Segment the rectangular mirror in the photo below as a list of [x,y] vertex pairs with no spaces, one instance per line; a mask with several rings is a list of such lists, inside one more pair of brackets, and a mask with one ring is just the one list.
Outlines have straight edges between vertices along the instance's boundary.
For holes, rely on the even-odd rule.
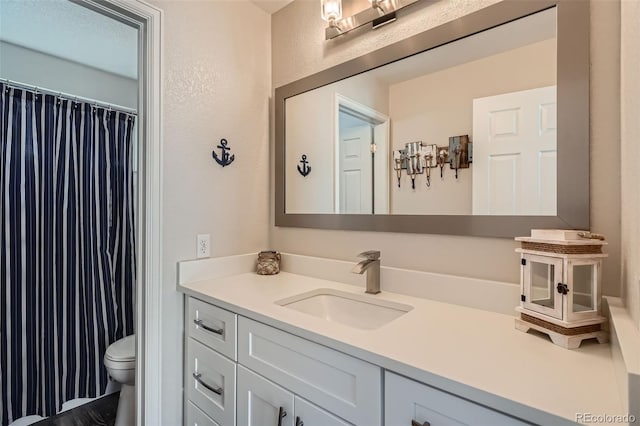
[[536,227],[589,228],[589,158],[588,93],[589,87],[588,2],[552,1],[499,3],[385,48],[276,89],[276,225],[321,228],[435,233],[508,237],[524,234]]

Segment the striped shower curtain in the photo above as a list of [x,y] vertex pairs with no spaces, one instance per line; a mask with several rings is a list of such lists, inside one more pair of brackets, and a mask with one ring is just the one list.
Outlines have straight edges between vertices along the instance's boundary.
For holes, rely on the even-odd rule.
[[134,119],[131,115],[53,96],[34,93],[0,84],[0,421],[3,426],[25,415],[38,414],[44,416],[54,415],[65,401],[80,397],[94,397],[103,393],[108,382],[102,359],[109,344],[122,337],[133,333],[134,290],[136,277],[135,262],[132,138]]

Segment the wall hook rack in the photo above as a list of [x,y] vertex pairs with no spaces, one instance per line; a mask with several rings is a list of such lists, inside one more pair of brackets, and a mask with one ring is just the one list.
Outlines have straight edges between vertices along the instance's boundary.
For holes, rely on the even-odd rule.
[[[311,166],[308,165],[307,155],[303,154],[300,161],[301,165],[298,165],[297,168],[300,174],[304,177],[306,177],[311,171]],[[302,164],[302,169],[301,167]]]
[[220,145],[216,146],[221,150],[221,154],[219,158],[215,151],[212,152],[213,157],[216,162],[223,167],[225,167],[229,165],[233,162],[235,158],[235,154],[230,155],[228,152],[231,149],[227,147],[228,141],[224,138],[220,140]]

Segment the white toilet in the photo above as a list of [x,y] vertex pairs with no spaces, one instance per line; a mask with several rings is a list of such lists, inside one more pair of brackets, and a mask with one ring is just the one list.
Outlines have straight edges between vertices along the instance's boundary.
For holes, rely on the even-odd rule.
[[104,364],[110,377],[121,386],[119,399],[116,417],[115,426],[135,426],[135,335],[130,335],[119,340],[110,345],[106,351],[104,358]]

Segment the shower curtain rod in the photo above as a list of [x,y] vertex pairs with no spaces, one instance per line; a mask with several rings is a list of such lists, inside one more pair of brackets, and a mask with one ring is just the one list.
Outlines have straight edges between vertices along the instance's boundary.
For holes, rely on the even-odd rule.
[[111,104],[88,98],[74,95],[37,86],[3,78],[0,78],[0,81],[11,87],[29,91],[35,93],[40,93],[52,95],[64,99],[74,101],[87,103],[113,110],[117,110],[133,116],[137,116],[137,110],[114,104]]

